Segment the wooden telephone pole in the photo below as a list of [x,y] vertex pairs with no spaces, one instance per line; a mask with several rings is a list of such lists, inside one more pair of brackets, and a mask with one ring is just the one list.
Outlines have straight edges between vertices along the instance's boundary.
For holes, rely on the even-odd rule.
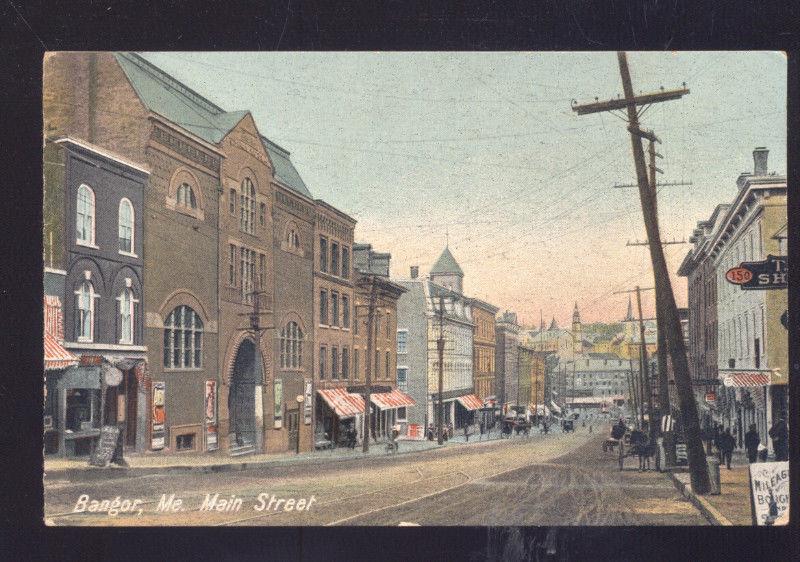
[[445,344],[443,328],[444,310],[444,298],[441,294],[439,297],[439,308],[438,312],[439,318],[439,337],[437,341],[438,361],[438,401],[436,413],[437,427],[437,444],[443,445],[443,428],[444,416],[443,393],[443,370],[444,350]]
[[656,285],[657,310],[661,313],[668,351],[672,362],[686,440],[691,483],[694,493],[708,494],[710,485],[705,453],[702,442],[699,418],[688,369],[688,363],[680,322],[659,232],[654,190],[650,186],[641,139],[655,140],[656,135],[640,130],[637,107],[677,99],[690,92],[685,88],[638,96],[634,95],[626,54],[618,51],[618,60],[625,98],[582,105],[573,104],[573,109],[578,115],[626,109],[641,204]]

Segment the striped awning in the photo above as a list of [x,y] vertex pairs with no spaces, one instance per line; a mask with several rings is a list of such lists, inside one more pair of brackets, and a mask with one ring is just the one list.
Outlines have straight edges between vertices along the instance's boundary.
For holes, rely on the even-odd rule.
[[398,389],[394,389],[389,392],[381,393],[375,393],[370,395],[370,402],[379,408],[384,410],[389,409],[395,409],[403,407],[409,407],[415,405],[414,399],[404,392]]
[[483,401],[474,394],[467,394],[469,395],[460,396],[455,399],[466,409],[471,411],[481,409],[483,406]]
[[729,387],[758,387],[770,385],[771,378],[769,373],[757,372],[740,372],[725,374],[723,378],[723,385]]
[[61,345],[54,335],[47,331],[44,332],[44,362],[45,370],[51,370],[64,369],[70,366],[76,365],[79,358],[67,350]]
[[353,417],[358,414],[363,414],[364,410],[364,400],[361,395],[349,393],[345,388],[338,388],[334,389],[323,389],[317,390],[318,393],[339,418],[346,418]]

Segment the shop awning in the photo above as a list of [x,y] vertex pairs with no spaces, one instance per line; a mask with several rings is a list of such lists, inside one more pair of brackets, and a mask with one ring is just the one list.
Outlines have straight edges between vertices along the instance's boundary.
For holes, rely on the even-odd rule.
[[769,373],[751,372],[726,373],[723,378],[723,385],[729,387],[759,387],[769,385],[771,380]]
[[355,415],[364,413],[364,400],[362,396],[350,393],[346,389],[340,388],[335,389],[323,389],[317,390],[318,393],[339,418],[345,418],[354,417]]
[[467,394],[469,395],[460,396],[455,399],[466,409],[471,411],[476,410],[483,408],[483,401],[474,394]]
[[558,415],[561,413],[561,408],[553,401],[551,401],[551,408],[554,413]]
[[413,398],[404,392],[398,389],[392,389],[390,392],[370,394],[370,402],[382,410],[391,409],[395,409],[403,407],[409,407],[415,405]]
[[54,370],[63,369],[78,364],[78,357],[67,350],[63,347],[53,334],[45,330],[44,337],[44,364],[45,370]]

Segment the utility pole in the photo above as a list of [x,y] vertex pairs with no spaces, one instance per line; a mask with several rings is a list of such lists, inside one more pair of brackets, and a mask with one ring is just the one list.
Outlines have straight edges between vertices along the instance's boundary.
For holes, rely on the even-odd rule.
[[652,393],[650,383],[649,370],[647,366],[647,352],[645,336],[645,327],[643,319],[641,303],[641,291],[637,285],[636,292],[640,332],[640,352],[641,366],[640,371],[642,383],[642,394],[646,393],[647,401],[649,435],[652,443],[656,434],[656,426],[653,415],[653,406]]
[[445,344],[443,328],[444,308],[444,297],[440,293],[439,300],[439,337],[437,341],[438,361],[438,401],[436,413],[437,425],[437,444],[443,445],[443,424],[444,416],[443,393],[443,370],[444,350]]
[[638,410],[636,390],[634,382],[632,362],[630,355],[630,348],[629,351],[629,371],[627,375],[627,380],[629,388],[630,405],[632,410],[634,420],[636,420],[636,424],[638,428]]
[[625,98],[580,106],[574,103],[573,108],[579,115],[626,108],[628,124],[644,221],[648,239],[655,282],[659,287],[657,294],[657,308],[664,317],[664,328],[668,350],[672,362],[686,440],[691,483],[693,492],[703,495],[709,493],[710,485],[706,457],[701,438],[701,432],[697,407],[692,389],[682,331],[658,228],[655,203],[647,172],[641,138],[656,138],[653,134],[640,130],[637,106],[678,99],[690,92],[687,88],[651,94],[635,96],[625,52],[619,51],[618,60]]
[[367,346],[365,362],[365,382],[364,405],[363,442],[363,453],[369,452],[369,440],[371,424],[371,407],[370,403],[371,397],[373,341],[373,331],[376,302],[376,285],[374,275],[369,275],[370,289],[370,298],[368,308],[367,323],[366,327],[367,333]]

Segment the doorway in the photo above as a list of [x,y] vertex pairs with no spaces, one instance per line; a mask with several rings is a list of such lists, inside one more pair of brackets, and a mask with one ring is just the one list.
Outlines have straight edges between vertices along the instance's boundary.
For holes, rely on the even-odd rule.
[[247,339],[242,342],[237,351],[231,378],[230,405],[231,428],[234,434],[237,445],[254,445],[256,440],[255,405],[256,371],[256,351],[254,343]]
[[289,449],[299,453],[299,409],[287,411],[287,421],[288,443]]

